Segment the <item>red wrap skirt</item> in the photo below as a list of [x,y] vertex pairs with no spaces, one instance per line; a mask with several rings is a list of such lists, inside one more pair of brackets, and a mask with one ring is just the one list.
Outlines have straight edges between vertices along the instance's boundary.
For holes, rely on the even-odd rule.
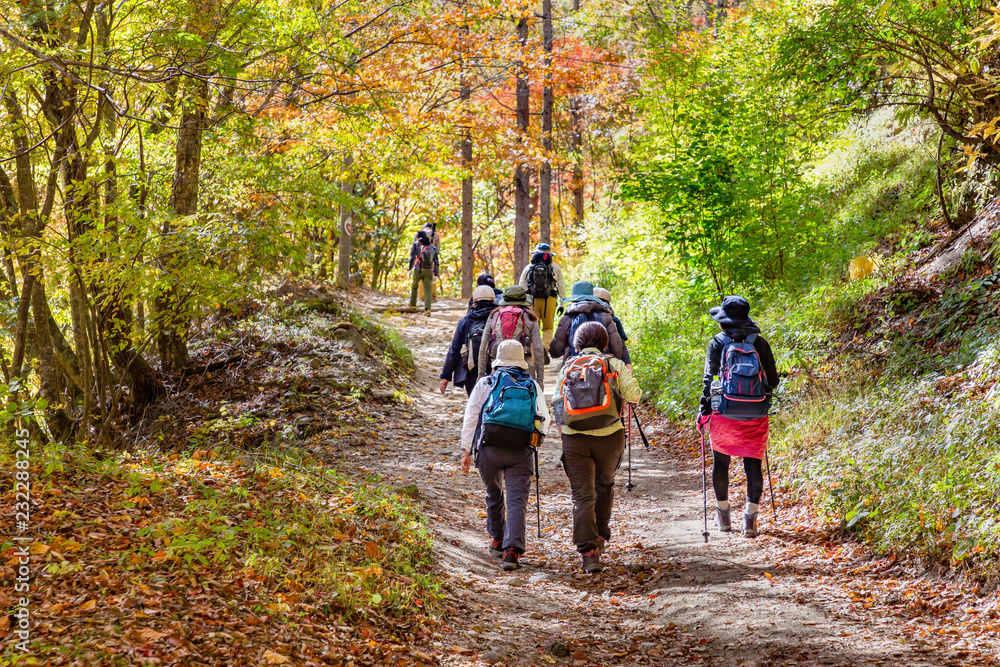
[[765,416],[750,420],[741,421],[729,419],[717,413],[712,415],[710,426],[711,445],[713,450],[722,454],[747,458],[763,459],[768,444],[769,424],[769,417]]

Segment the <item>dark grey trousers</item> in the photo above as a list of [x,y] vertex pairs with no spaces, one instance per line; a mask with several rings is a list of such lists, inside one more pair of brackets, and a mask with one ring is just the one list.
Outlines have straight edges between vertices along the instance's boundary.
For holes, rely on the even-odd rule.
[[615,474],[620,466],[625,446],[625,432],[621,430],[607,436],[597,436],[582,434],[562,434],[563,464],[570,483],[573,503],[573,541],[579,553],[583,553],[596,548],[599,536],[609,541],[611,536],[609,525],[613,503]]
[[[519,554],[524,554],[527,506],[533,469],[533,455],[531,449],[509,449],[493,446],[484,446],[479,451],[478,466],[481,477],[486,487],[487,531],[490,536],[501,543],[504,550],[510,548]],[[504,488],[506,486],[506,509]]]

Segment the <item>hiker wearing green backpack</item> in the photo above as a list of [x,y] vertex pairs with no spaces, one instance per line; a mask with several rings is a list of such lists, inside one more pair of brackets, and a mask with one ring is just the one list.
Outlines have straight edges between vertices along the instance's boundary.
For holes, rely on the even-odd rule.
[[602,569],[601,556],[611,536],[610,523],[614,494],[615,475],[621,464],[626,443],[624,426],[621,417],[626,404],[638,402],[641,397],[641,390],[631,370],[619,359],[604,353],[609,344],[608,330],[602,322],[584,322],[574,333],[574,346],[580,352],[564,365],[552,399],[554,416],[560,427],[564,468],[570,483],[573,503],[573,541],[582,558],[582,567],[585,573],[596,573]]
[[498,306],[485,325],[482,339],[484,343],[480,346],[477,367],[481,375],[491,372],[491,360],[496,358],[498,347],[502,341],[512,339],[521,343],[524,350],[524,356],[528,364],[528,372],[540,385],[544,386],[544,370],[545,364],[543,344],[538,320],[531,310],[527,293],[523,287],[515,285],[504,290]]
[[525,536],[533,457],[551,418],[540,385],[529,376],[522,345],[516,339],[499,342],[494,371],[477,381],[470,395],[465,411],[461,439],[462,447],[461,470],[467,474],[474,461],[486,488],[487,532],[490,539],[488,549],[493,556],[503,558],[502,567],[506,572],[519,569],[519,558],[525,551]]
[[716,524],[721,532],[732,531],[729,496],[729,467],[733,456],[742,457],[747,480],[747,490],[742,534],[746,537],[756,537],[758,508],[763,491],[762,461],[766,455],[769,431],[769,410],[772,393],[780,381],[772,351],[757,325],[749,316],[750,304],[744,297],[726,296],[720,307],[713,307],[709,313],[722,330],[709,341],[707,349],[700,411],[696,425],[704,440],[705,429],[709,428],[713,455],[712,484],[716,499]]
[[472,297],[473,304],[465,317],[460,320],[456,328],[451,345],[446,355],[440,378],[440,391],[444,394],[449,383],[453,379],[456,386],[461,386],[470,394],[478,378],[478,361],[485,325],[495,308],[494,301],[495,295],[493,289],[488,285],[480,285],[474,291]]

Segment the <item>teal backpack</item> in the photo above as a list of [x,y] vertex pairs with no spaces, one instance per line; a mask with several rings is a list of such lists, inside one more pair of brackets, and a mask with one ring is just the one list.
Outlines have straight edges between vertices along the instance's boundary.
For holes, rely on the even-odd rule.
[[487,380],[491,386],[490,393],[483,405],[481,416],[478,441],[483,446],[496,446],[505,448],[520,449],[530,446],[532,436],[536,429],[536,419],[540,419],[536,412],[537,387],[528,373],[522,370],[505,367],[497,371]]

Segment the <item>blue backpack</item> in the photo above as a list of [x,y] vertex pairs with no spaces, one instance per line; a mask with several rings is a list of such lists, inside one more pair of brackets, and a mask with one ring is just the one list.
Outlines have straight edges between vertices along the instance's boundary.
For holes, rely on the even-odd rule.
[[767,415],[770,407],[771,400],[765,374],[762,368],[760,358],[754,346],[757,335],[752,333],[743,341],[737,342],[724,334],[721,339],[723,344],[720,362],[721,397],[718,412],[728,418],[736,420],[751,420]]
[[478,440],[484,445],[519,449],[530,446],[531,436],[535,433],[537,387],[528,373],[519,369],[504,368],[495,372],[489,379],[491,390],[482,408]]

